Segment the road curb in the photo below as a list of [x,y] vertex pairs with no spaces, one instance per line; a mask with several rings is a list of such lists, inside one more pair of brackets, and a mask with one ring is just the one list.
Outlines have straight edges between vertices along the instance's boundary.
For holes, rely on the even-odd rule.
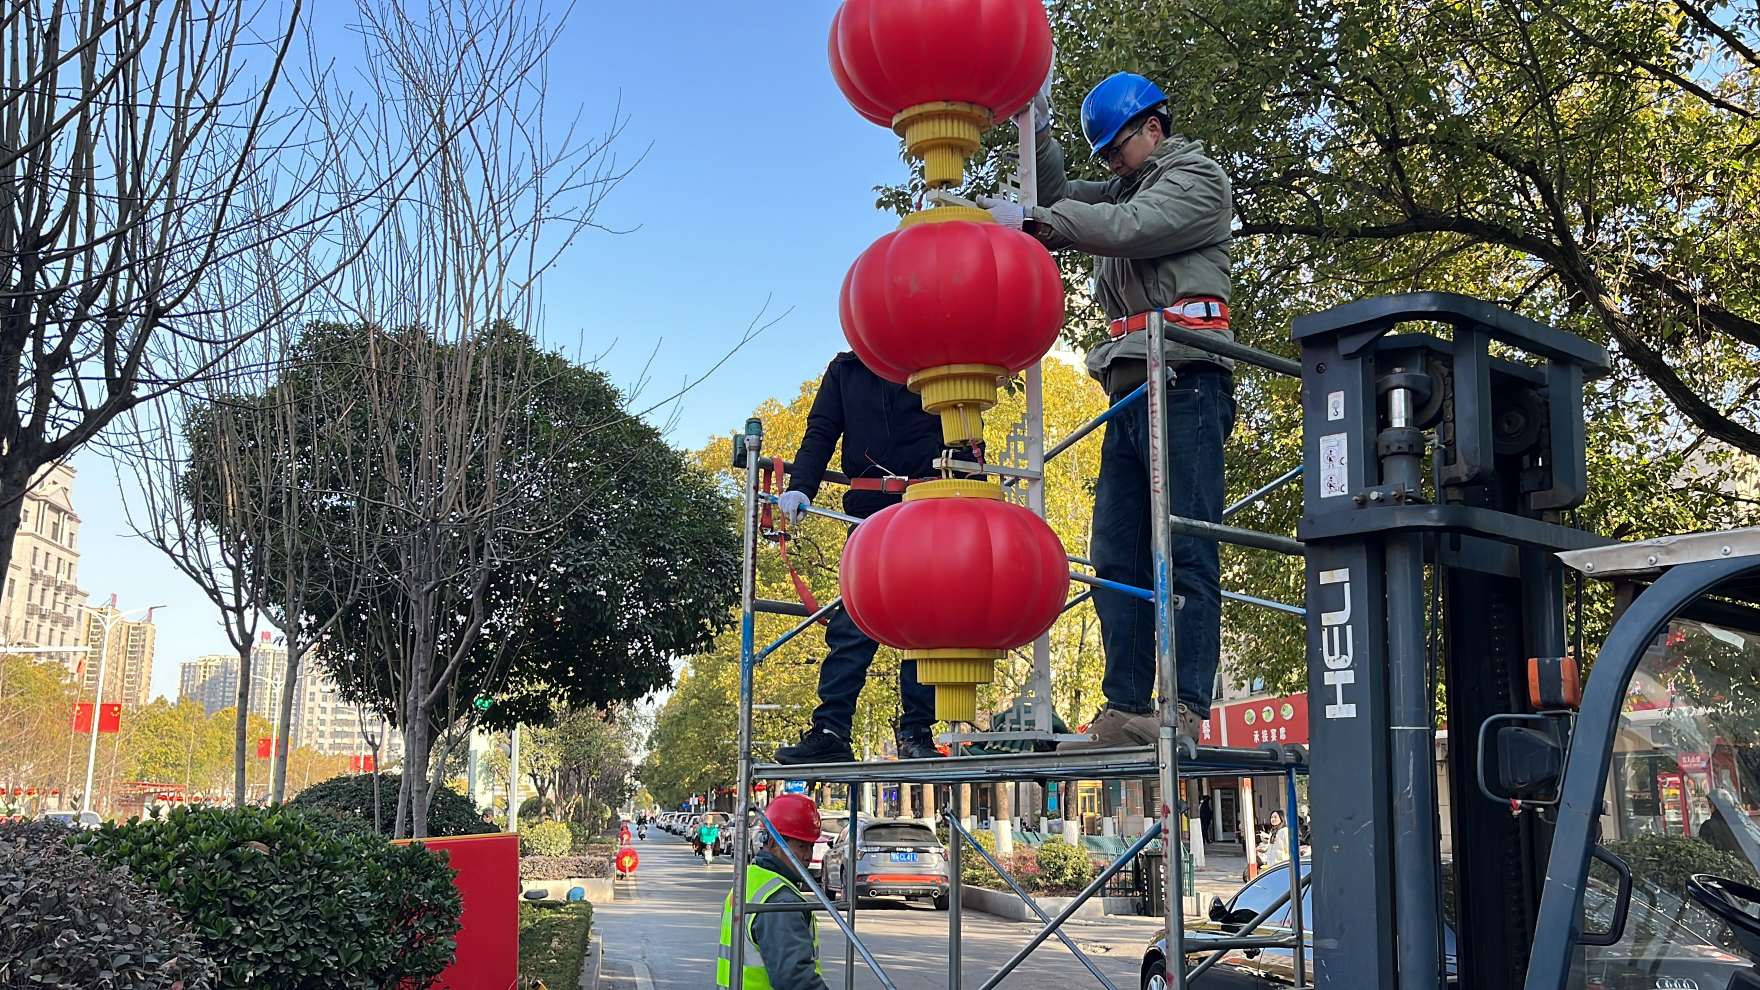
[[602,941],[598,933],[594,932],[591,936],[588,950],[577,983],[580,990],[598,990],[601,976],[603,953]]

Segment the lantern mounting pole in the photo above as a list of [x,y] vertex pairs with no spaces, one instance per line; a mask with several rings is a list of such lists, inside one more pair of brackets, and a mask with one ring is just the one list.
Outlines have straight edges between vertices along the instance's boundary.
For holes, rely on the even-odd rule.
[[[1045,464],[1045,444],[1043,406],[1042,360],[1026,370],[1024,383],[1025,399],[1024,421],[1026,468],[1031,474],[1027,479],[1027,507],[1041,517],[1045,516],[1044,470]],[[1026,692],[1031,702],[1032,728],[1046,739],[1054,739],[1050,640],[1048,631],[1033,641],[1032,648],[1032,670]],[[1018,196],[1021,207],[1029,213],[1037,204],[1038,181],[1036,160],[1037,126],[1034,106],[1030,103],[1015,118],[1018,141]]]

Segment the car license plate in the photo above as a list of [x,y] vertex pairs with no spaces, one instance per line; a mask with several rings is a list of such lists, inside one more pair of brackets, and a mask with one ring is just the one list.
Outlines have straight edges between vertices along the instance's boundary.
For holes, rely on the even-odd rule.
[[894,852],[892,855],[892,861],[896,863],[916,863],[919,855],[915,852]]

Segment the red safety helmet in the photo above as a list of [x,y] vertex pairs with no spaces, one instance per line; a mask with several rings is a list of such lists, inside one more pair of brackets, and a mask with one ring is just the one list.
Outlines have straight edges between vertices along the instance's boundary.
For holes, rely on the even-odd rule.
[[803,794],[788,793],[778,797],[766,807],[765,815],[778,833],[786,837],[805,842],[816,842],[822,834],[822,818],[815,802]]

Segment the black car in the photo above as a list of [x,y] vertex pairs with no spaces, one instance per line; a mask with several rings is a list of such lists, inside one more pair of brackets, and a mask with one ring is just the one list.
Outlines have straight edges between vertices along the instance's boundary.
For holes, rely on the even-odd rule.
[[[1585,947],[1579,957],[1577,986],[1616,988],[1689,987],[1723,990],[1737,973],[1754,973],[1753,962],[1720,948],[1702,933],[1719,927],[1678,896],[1641,885],[1634,890],[1623,939],[1608,948]],[[1220,897],[1212,900],[1207,921],[1188,923],[1186,939],[1188,969],[1208,956],[1203,941],[1233,935],[1291,888],[1288,862],[1266,870],[1224,902]],[[1191,983],[1198,990],[1266,990],[1294,985],[1293,952],[1289,949],[1229,950],[1218,964]],[[1139,980],[1143,990],[1162,990],[1170,985],[1165,970],[1166,933],[1160,933],[1145,952]],[[1613,891],[1592,879],[1585,893],[1585,915],[1592,921],[1605,921],[1613,907]],[[1251,934],[1290,936],[1291,914],[1287,903]],[[1454,986],[1456,941],[1451,916],[1442,934],[1449,985]],[[1311,940],[1312,892],[1304,889],[1302,908],[1305,935]],[[1308,979],[1313,980],[1312,947],[1305,950]],[[1452,889],[1450,870],[1444,865],[1444,890]],[[1302,877],[1308,876],[1310,863],[1302,862]],[[1705,919],[1704,925],[1688,919]]]

